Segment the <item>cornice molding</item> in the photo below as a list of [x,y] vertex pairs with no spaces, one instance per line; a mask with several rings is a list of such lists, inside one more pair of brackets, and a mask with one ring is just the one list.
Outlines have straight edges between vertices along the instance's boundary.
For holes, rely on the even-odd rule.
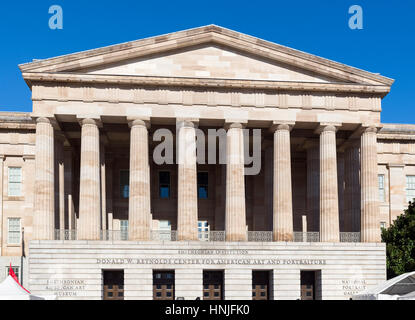
[[31,87],[36,82],[45,83],[49,82],[70,83],[107,84],[120,85],[158,86],[175,87],[207,88],[244,89],[275,90],[295,91],[324,92],[363,93],[367,93],[376,94],[382,97],[386,95],[390,90],[390,86],[344,83],[325,83],[303,82],[278,81],[262,80],[246,80],[224,79],[202,78],[167,77],[145,76],[107,75],[88,74],[29,72],[22,75]]

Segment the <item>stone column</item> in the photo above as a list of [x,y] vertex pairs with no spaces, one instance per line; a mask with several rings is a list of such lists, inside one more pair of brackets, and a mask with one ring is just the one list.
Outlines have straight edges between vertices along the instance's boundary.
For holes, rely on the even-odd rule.
[[266,217],[265,221],[266,225],[266,229],[264,230],[271,231],[273,230],[273,171],[274,162],[273,157],[273,140],[266,140],[263,147],[264,149],[264,171],[265,175],[264,184],[264,188],[265,192],[264,197],[264,204]]
[[106,161],[106,196],[107,200],[106,205],[107,213],[106,211],[107,219],[107,227],[109,234],[110,235],[111,235],[113,228],[113,188],[112,190],[113,182],[113,170],[112,172],[113,163],[113,161],[111,154],[109,158],[107,154]]
[[101,194],[100,192],[101,198],[101,226],[104,233],[107,229],[107,225],[106,204],[106,176],[105,155],[105,146],[103,140],[104,137],[102,137],[100,143],[100,178]]
[[146,121],[137,119],[128,123],[131,129],[130,148],[129,198],[129,227],[128,225],[129,240],[133,240],[137,241],[150,239],[151,214],[150,207],[151,200],[150,197],[150,178],[149,155],[149,150],[148,131]]
[[345,158],[344,151],[338,151],[337,154],[337,167],[338,189],[338,199],[339,221],[339,230],[340,232],[344,232],[344,217],[344,191],[345,187],[344,176],[344,166]]
[[196,151],[196,139],[195,126],[192,121],[182,120],[177,120],[177,133],[178,137],[177,141],[178,147],[178,153],[177,157],[178,161],[178,197],[177,236],[178,240],[197,240],[198,236],[197,221],[198,223],[198,210],[197,187],[197,174]]
[[65,227],[65,201],[64,178],[65,174],[64,163],[64,146],[65,136],[60,132],[56,132],[55,137],[56,135],[56,146],[55,146],[57,162],[58,172],[58,178],[57,176],[58,184],[57,182],[58,188],[58,207],[57,205],[58,210],[59,228],[61,236],[60,240],[63,239]]
[[218,164],[215,168],[216,173],[215,178],[215,220],[214,229],[210,230],[220,231],[224,231],[225,219],[225,193],[224,189],[226,184],[226,166],[223,164]]
[[326,125],[321,128],[320,139],[320,241],[325,242],[340,242],[339,227],[338,191],[337,172],[336,147],[336,128],[332,125]]
[[65,223],[68,227],[68,230],[72,230],[76,228],[74,228],[74,218],[73,205],[72,194],[73,196],[72,187],[72,176],[73,172],[72,167],[72,162],[73,156],[71,147],[65,147],[64,154],[64,186],[65,200],[64,198],[66,204],[65,209]]
[[360,190],[360,155],[359,146],[351,145],[345,149],[345,169],[344,173],[345,179],[344,208],[344,232],[360,232],[360,197],[361,199]]
[[98,125],[96,120],[87,118],[81,121],[81,150],[80,173],[80,185],[79,208],[78,240],[99,240],[101,227],[100,178],[100,161],[99,156],[100,152],[99,133]]
[[319,201],[320,183],[320,166],[319,145],[318,141],[308,141],[305,147],[307,151],[307,220],[308,230],[314,232],[319,232],[319,223],[320,205]]
[[38,118],[36,122],[36,136],[35,159],[34,206],[33,227],[33,240],[54,240],[54,152],[54,130],[48,118]]
[[378,185],[377,150],[377,140],[376,135],[377,129],[373,127],[366,128],[361,137],[361,201],[362,205],[361,226],[361,242],[380,242],[379,208],[378,193]]
[[244,182],[244,143],[243,132],[241,123],[232,123],[228,125],[227,136],[227,154],[226,183],[226,199],[225,222],[226,241],[247,241],[246,218],[245,189]]
[[274,133],[274,144],[273,187],[273,237],[274,241],[293,241],[293,223],[292,200],[291,162],[290,141],[290,126],[287,124],[278,124],[273,127]]

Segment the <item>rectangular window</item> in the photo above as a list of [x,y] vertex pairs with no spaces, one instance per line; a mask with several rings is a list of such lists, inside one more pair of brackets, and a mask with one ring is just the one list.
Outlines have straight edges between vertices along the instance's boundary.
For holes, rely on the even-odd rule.
[[386,177],[382,174],[378,175],[378,181],[379,197],[379,201],[381,202],[385,202],[385,196],[384,181],[384,177]]
[[412,202],[415,197],[415,176],[413,175],[410,175],[406,176],[406,198],[407,202]]
[[21,168],[22,167],[9,167],[8,170],[8,195],[11,196],[21,196],[22,175]]
[[380,222],[380,225],[381,229],[386,229],[386,222]]
[[198,193],[198,198],[201,199],[207,199],[208,197],[208,172],[198,172],[197,175]]
[[170,198],[170,172],[168,171],[160,171],[159,174],[159,197],[162,199],[166,199]]
[[[11,267],[16,276],[19,281],[20,282],[21,282],[20,275],[20,267],[18,266],[13,266]],[[9,274],[9,266],[6,266],[6,274],[5,272],[6,278]]]
[[21,219],[19,218],[8,218],[8,244],[20,244],[21,240]]
[[209,226],[208,221],[198,221],[198,239],[202,241],[209,241]]
[[128,240],[128,220],[120,220],[120,228],[121,236],[121,240]]
[[120,173],[120,195],[122,199],[127,199],[129,196],[129,170],[121,170]]

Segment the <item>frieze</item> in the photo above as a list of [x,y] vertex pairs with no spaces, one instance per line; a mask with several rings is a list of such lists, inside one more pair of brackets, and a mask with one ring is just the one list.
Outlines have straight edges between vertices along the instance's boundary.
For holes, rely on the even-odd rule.
[[98,259],[95,260],[97,264],[117,265],[130,264],[128,265],[135,264],[139,265],[148,264],[177,265],[326,265],[326,259],[265,259],[243,258],[106,258]]

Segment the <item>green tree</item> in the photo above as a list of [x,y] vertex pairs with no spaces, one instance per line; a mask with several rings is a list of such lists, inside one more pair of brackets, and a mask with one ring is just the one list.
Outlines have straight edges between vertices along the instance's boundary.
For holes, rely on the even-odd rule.
[[410,202],[408,208],[404,210],[404,213],[398,217],[388,229],[382,229],[382,241],[386,243],[387,265],[387,273],[388,279],[399,275],[406,272],[415,271],[415,202]]

